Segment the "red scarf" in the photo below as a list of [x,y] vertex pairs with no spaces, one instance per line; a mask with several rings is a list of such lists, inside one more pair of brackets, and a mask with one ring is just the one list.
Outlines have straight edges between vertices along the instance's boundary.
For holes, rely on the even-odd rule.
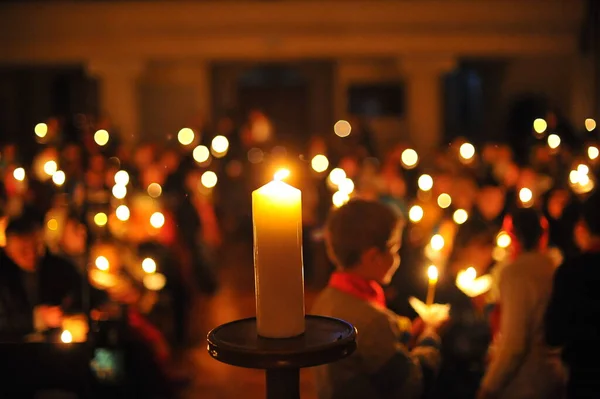
[[382,307],[386,307],[386,304],[384,291],[380,284],[373,280],[368,280],[354,274],[346,272],[335,272],[331,275],[328,286],[360,299],[377,305]]

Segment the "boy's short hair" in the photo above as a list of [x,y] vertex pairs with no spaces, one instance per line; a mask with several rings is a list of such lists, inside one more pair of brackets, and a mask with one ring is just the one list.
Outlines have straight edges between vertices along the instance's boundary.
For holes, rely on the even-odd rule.
[[399,231],[402,223],[402,219],[399,213],[395,213],[390,206],[374,201],[355,199],[330,213],[326,225],[326,240],[329,257],[340,268],[347,269],[357,265],[364,252],[374,247],[386,252],[388,243],[395,233]]
[[9,219],[7,226],[5,230],[5,234],[7,237],[12,236],[24,236],[32,234],[38,232],[43,226],[38,222],[36,218],[30,215],[19,215],[19,216]]

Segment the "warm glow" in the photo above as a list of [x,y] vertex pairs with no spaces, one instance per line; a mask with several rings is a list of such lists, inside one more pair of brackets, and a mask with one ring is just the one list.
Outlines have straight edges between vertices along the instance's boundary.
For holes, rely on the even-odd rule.
[[125,221],[129,220],[130,216],[130,212],[129,208],[125,205],[121,205],[116,208],[115,214],[116,212],[116,217],[121,221]]
[[492,252],[492,257],[496,262],[500,262],[504,260],[506,258],[507,252],[505,248],[497,247],[495,247]]
[[227,138],[225,136],[219,135],[214,137],[211,143],[212,150],[217,154],[225,154],[228,150],[229,146],[229,142]]
[[152,291],[158,291],[165,287],[166,282],[166,278],[163,274],[157,273],[153,273],[151,274],[147,274],[143,279],[143,283],[145,288]]
[[69,330],[65,330],[61,333],[61,337],[60,338],[63,343],[71,343],[73,339],[71,332]]
[[457,209],[454,213],[453,215],[453,219],[456,224],[464,224],[468,219],[468,214],[466,210],[462,209]]
[[433,179],[430,175],[426,174],[424,174],[419,177],[418,182],[418,187],[423,191],[428,191],[432,189],[433,185]]
[[340,168],[335,168],[330,172],[329,177],[329,179],[332,184],[336,186],[340,186],[338,185],[346,178],[346,174],[344,170]]
[[572,170],[569,175],[569,179],[571,184],[575,184],[579,183],[580,177],[579,172],[576,170]]
[[127,194],[127,190],[126,186],[115,184],[117,185],[113,186],[112,191],[113,196],[118,199],[124,199]]
[[325,171],[326,171],[329,166],[329,161],[325,155],[318,154],[311,161],[311,165],[314,171],[321,173]]
[[150,197],[154,198],[158,198],[162,193],[162,188],[160,184],[156,183],[152,183],[147,187],[147,191]]
[[589,118],[585,120],[585,127],[588,132],[590,132],[597,128],[596,127],[596,122],[594,119],[590,118]]
[[182,128],[178,133],[178,141],[183,145],[188,145],[192,143],[195,137],[195,135],[192,129],[188,128]]
[[49,230],[54,231],[56,231],[58,228],[58,223],[56,219],[52,218],[47,222],[47,226]]
[[53,176],[56,172],[58,167],[57,163],[53,160],[50,160],[45,163],[43,167],[45,173],[49,176]]
[[437,267],[433,265],[430,265],[427,270],[427,272],[428,278],[430,283],[434,283],[437,282],[439,276]]
[[462,159],[467,160],[471,160],[475,154],[475,147],[470,143],[463,143],[460,147],[459,152]]
[[532,200],[533,196],[533,195],[532,191],[528,188],[522,188],[519,192],[519,197],[520,201],[524,204],[528,203]]
[[508,233],[504,232],[500,232],[497,237],[496,239],[496,243],[498,247],[502,248],[506,248],[510,246],[512,241],[510,236]]
[[547,128],[547,122],[543,119],[539,118],[534,120],[533,127],[536,133],[541,134],[545,132]]
[[116,172],[114,177],[115,183],[115,184],[123,186],[125,186],[129,183],[130,179],[130,177],[127,171],[121,170],[117,172]]
[[218,177],[217,177],[216,173],[215,173],[211,171],[207,171],[201,175],[201,183],[204,187],[208,188],[212,188],[215,187],[218,181]]
[[448,208],[451,205],[452,201],[451,197],[450,195],[446,193],[443,193],[439,195],[437,199],[438,206],[443,209],[444,209]]
[[436,251],[440,251],[444,247],[445,243],[445,241],[443,237],[439,234],[435,234],[431,239],[430,244],[432,249]]
[[60,170],[57,170],[52,176],[52,180],[56,186],[61,186],[65,183],[66,177],[64,172]]
[[589,159],[592,160],[593,160],[597,159],[600,154],[600,150],[595,146],[589,146],[587,151]]
[[469,267],[465,272],[465,277],[471,280],[474,280],[477,276],[477,274],[475,268],[471,267]]
[[424,212],[422,207],[418,205],[415,205],[410,208],[408,216],[409,216],[409,220],[414,223],[417,223],[421,221],[424,215]]
[[419,159],[418,155],[416,151],[412,149],[407,149],[403,151],[401,155],[401,159],[402,163],[405,168],[410,169],[414,168],[417,164],[419,160]]
[[577,168],[577,172],[580,174],[582,174],[587,175],[589,172],[589,168],[587,165],[583,164],[579,164]]
[[332,198],[332,202],[334,206],[339,208],[340,207],[349,201],[350,199],[349,195],[340,191],[338,191],[333,194]]
[[98,256],[95,261],[95,265],[99,270],[103,271],[107,271],[109,268],[109,262],[107,258],[103,256]]
[[274,180],[278,180],[280,181],[284,180],[289,177],[291,173],[290,173],[289,169],[283,168],[278,170],[277,170],[274,175]]
[[94,217],[94,223],[98,226],[103,226],[107,224],[108,220],[107,216],[105,213],[101,212],[99,213],[97,213]]
[[249,162],[253,164],[257,164],[263,161],[264,157],[264,155],[263,151],[259,148],[253,148],[248,151],[248,155],[247,155]]
[[351,132],[351,126],[349,122],[345,120],[340,120],[335,123],[334,128],[334,132],[337,136],[342,137],[347,137]]
[[348,195],[352,193],[353,192],[355,187],[354,183],[351,179],[347,178],[345,178],[339,185],[338,187],[339,191],[344,193]]
[[145,258],[142,262],[142,269],[143,269],[145,273],[152,274],[150,273],[155,273],[157,269],[156,262],[151,258]]
[[152,227],[156,228],[160,228],[164,225],[165,221],[165,219],[164,215],[160,212],[156,212],[151,215],[150,219],[150,223]]
[[16,168],[13,172],[13,177],[18,181],[23,181],[25,178],[25,172],[24,168],[20,167],[18,168]]
[[102,146],[106,145],[109,141],[110,137],[109,133],[105,130],[98,130],[94,135],[94,141],[95,141],[97,145]]
[[561,140],[559,136],[555,134],[550,134],[547,139],[548,145],[551,149],[555,149],[559,147],[561,143]]
[[199,163],[203,163],[207,161],[209,159],[210,153],[209,149],[206,146],[200,145],[193,150],[193,154],[192,154],[195,161]]
[[35,126],[34,131],[37,137],[43,138],[47,135],[48,129],[47,125],[44,123],[39,123]]

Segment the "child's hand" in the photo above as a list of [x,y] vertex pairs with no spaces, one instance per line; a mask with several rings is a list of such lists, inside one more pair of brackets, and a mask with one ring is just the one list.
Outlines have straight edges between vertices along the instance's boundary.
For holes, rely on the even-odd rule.
[[428,306],[421,301],[414,297],[410,297],[409,302],[422,320],[425,325],[436,330],[440,328],[449,318],[450,304],[433,304]]

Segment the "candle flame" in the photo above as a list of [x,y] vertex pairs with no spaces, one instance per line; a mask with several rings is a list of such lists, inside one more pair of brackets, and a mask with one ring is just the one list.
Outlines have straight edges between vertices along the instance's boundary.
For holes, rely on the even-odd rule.
[[427,270],[427,273],[430,284],[431,283],[437,282],[439,276],[437,267],[434,265],[430,265]]
[[283,169],[279,169],[274,175],[274,180],[282,181],[283,180],[289,177],[291,173],[290,172],[288,169],[282,168]]
[[152,258],[145,258],[142,262],[142,268],[146,273],[150,274],[155,273],[157,268],[156,263]]
[[63,343],[71,343],[73,339],[71,332],[68,330],[64,330],[62,333],[60,338]]

